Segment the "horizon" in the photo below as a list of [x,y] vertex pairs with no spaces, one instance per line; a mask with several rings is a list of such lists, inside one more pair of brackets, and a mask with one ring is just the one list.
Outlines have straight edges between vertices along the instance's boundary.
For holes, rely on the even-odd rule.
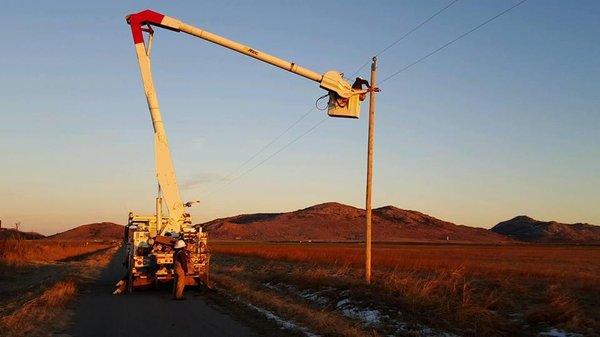
[[[341,16],[339,3],[325,2],[317,12],[310,3],[246,3],[144,2],[144,6],[132,1],[38,3],[9,0],[0,16],[7,26],[0,33],[5,46],[0,64],[5,71],[0,90],[4,123],[0,127],[0,153],[4,159],[0,171],[0,217],[4,228],[21,221],[21,230],[53,234],[79,225],[101,221],[123,223],[129,211],[152,214],[156,192],[152,132],[129,30],[124,15],[150,8],[321,72],[334,68],[348,74],[450,1],[379,2],[366,12],[362,2],[346,3]],[[547,222],[600,224],[600,123],[598,83],[600,76],[599,3],[592,1],[571,2],[531,0],[382,85],[378,96],[375,140],[374,207],[385,205],[416,211],[456,224],[486,228],[521,214]],[[194,224],[233,215],[298,209],[331,200],[364,209],[367,108],[363,105],[360,120],[331,119],[315,128],[322,116],[314,111],[257,157],[251,157],[307,112],[323,92],[313,83],[219,47],[173,32],[157,29],[152,55],[154,76],[179,183],[185,200],[201,200],[192,212]],[[379,78],[385,78],[517,2],[458,2],[379,57]],[[301,140],[280,151],[298,136]],[[366,79],[367,68],[358,74]],[[335,34],[324,30],[335,26]]]
[[[580,224],[596,226],[600,226],[596,224],[583,222],[563,223],[559,221],[535,218],[525,214],[516,215],[512,217],[502,220],[499,222],[488,227],[483,227],[471,226],[453,222],[433,215],[416,210],[400,208],[394,205],[383,205],[385,206],[373,207],[373,210],[388,207],[393,207],[405,211],[415,211],[439,220],[449,222],[455,225],[463,225],[472,228],[483,228],[488,230],[502,222],[514,219],[520,217],[525,217],[542,222],[556,222],[567,225]],[[333,201],[320,203],[292,210],[285,210],[277,212],[274,211],[270,212],[265,212],[243,213],[228,215],[208,220],[209,221],[195,222],[198,224],[206,223],[212,221],[241,215],[262,214],[277,214],[290,213],[316,206],[327,204],[338,204],[359,209],[364,211],[364,208],[354,206]],[[119,222],[102,220],[93,222],[78,224],[68,228],[51,233],[43,233],[34,231],[30,231],[25,228],[20,228],[19,231],[24,232],[28,232],[41,234],[47,237],[65,232],[82,226],[100,223],[110,223],[122,226],[125,225]],[[1,229],[15,229],[11,227],[6,227],[3,225]]]

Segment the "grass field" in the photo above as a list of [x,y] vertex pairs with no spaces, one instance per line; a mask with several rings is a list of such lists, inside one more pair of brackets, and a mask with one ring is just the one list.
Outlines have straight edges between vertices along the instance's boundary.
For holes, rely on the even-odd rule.
[[[229,296],[272,312],[281,318],[323,336],[537,336],[548,331],[568,337],[583,336],[600,336],[600,246],[532,245],[375,244],[373,251],[373,285],[367,286],[363,281],[363,248],[360,244],[338,243],[309,243],[213,242],[210,247],[213,253],[212,274],[217,286]],[[68,302],[76,295],[83,276],[90,277],[99,272],[116,248],[105,244],[37,241],[0,241],[0,329],[12,336],[43,335],[50,329],[60,329],[68,320]]]
[[72,241],[20,240],[10,239],[8,240],[0,240],[0,264],[11,266],[27,265],[36,262],[53,262],[67,259],[89,253],[110,246],[110,244],[104,243],[96,243]]
[[[215,255],[214,272],[216,280],[281,314],[328,335],[358,336],[367,333],[374,335],[441,335],[445,332],[468,336],[532,336],[555,329],[591,336],[598,336],[600,329],[600,246],[516,245],[376,244],[373,251],[373,286],[365,286],[362,281],[363,265],[363,247],[357,244],[289,244],[234,242],[213,242],[211,247]],[[288,298],[295,295],[297,308],[289,308],[289,299],[283,306],[270,299]]]
[[96,277],[113,254],[117,247],[107,243],[64,242],[40,240],[0,240],[0,336],[49,336],[55,331],[66,327],[69,321],[68,305],[76,295],[80,284]]

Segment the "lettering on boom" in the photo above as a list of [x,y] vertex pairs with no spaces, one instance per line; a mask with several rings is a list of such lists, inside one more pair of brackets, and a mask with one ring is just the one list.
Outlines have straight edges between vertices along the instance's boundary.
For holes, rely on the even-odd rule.
[[251,48],[250,49],[249,47],[248,52],[254,55],[258,55],[258,52],[255,50]]

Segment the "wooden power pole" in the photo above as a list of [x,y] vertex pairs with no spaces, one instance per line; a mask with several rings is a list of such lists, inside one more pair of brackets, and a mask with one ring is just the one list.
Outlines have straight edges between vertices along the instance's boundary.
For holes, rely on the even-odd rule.
[[369,116],[368,139],[367,164],[366,198],[366,216],[365,239],[365,280],[367,284],[371,284],[371,235],[372,213],[372,187],[373,165],[373,148],[374,138],[375,116],[375,98],[377,90],[376,83],[376,77],[377,61],[376,57],[373,57],[371,65],[369,103]]

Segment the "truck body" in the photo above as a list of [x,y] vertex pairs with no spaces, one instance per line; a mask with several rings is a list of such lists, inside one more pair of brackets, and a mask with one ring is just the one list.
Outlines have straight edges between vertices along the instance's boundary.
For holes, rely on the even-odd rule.
[[[173,263],[173,247],[176,241],[182,238],[186,243],[185,250],[188,262],[188,272],[186,276],[186,285],[209,285],[209,270],[210,254],[207,243],[207,233],[199,231],[199,228],[190,226],[185,226],[181,232],[177,233],[168,232],[163,235],[158,235],[158,229],[162,226],[157,226],[157,218],[153,215],[147,216],[130,213],[125,231],[126,252],[127,251],[125,264],[128,271],[128,286],[130,291],[136,288],[148,286],[155,286],[159,283],[171,282],[174,278]],[[162,217],[163,224],[169,221],[169,217]]]

